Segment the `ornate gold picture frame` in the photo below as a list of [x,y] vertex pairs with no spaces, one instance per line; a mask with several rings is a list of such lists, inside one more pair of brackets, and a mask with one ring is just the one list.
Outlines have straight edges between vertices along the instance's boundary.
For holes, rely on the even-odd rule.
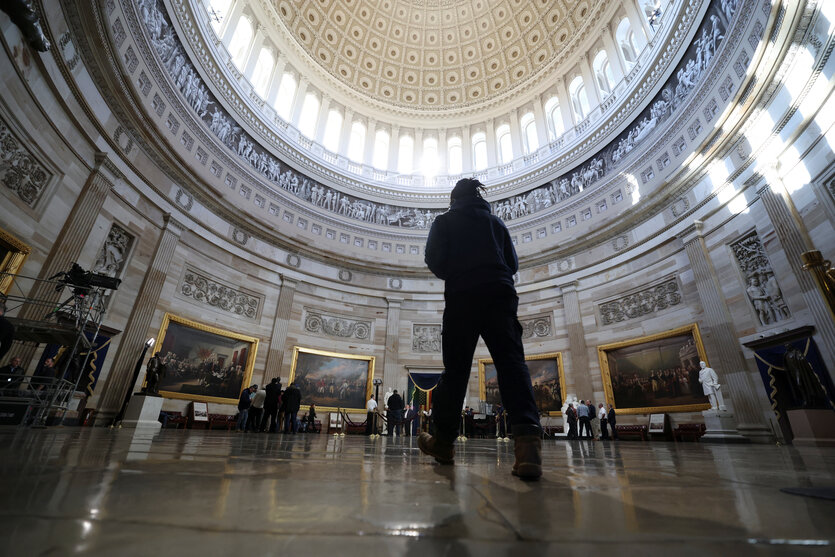
[[8,294],[14,280],[14,275],[19,273],[26,259],[31,251],[31,247],[22,242],[4,230],[0,228],[0,294]]
[[375,356],[347,354],[294,346],[290,382],[295,382],[301,393],[302,409],[314,403],[321,411],[335,411],[340,408],[353,412],[365,412],[366,403],[372,393],[375,362]]
[[622,414],[647,414],[669,412],[687,412],[708,410],[710,406],[698,380],[699,361],[707,361],[704,348],[697,324],[693,323],[673,330],[620,342],[599,346],[598,353],[606,401],[611,404]]
[[[537,407],[543,416],[560,416],[565,392],[565,376],[561,352],[551,352],[535,355],[528,355],[525,359],[530,372]],[[479,377],[479,393],[480,399],[488,404],[497,405],[501,400],[499,394],[496,376],[496,369],[492,358],[478,359]]]
[[163,397],[215,403],[237,404],[243,388],[250,385],[259,342],[257,338],[218,328],[166,313],[163,320],[154,354],[159,351],[167,369],[159,384],[159,392]]

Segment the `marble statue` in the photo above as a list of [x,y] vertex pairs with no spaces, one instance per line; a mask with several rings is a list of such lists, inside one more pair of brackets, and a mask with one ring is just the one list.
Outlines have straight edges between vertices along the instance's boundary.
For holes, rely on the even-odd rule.
[[726,409],[718,380],[718,376],[714,370],[706,365],[706,362],[702,361],[699,362],[701,369],[699,373],[699,381],[702,385],[704,394],[709,398],[712,410],[718,410],[725,411]]

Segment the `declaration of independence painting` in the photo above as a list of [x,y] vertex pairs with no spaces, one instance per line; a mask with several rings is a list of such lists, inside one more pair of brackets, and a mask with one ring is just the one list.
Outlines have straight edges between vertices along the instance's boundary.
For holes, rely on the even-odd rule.
[[305,348],[295,346],[294,350],[290,382],[294,382],[301,392],[302,409],[313,403],[321,410],[332,411],[339,408],[364,413],[367,401],[371,394],[375,360],[375,356],[352,355]]
[[159,352],[164,364],[164,374],[159,383],[160,394],[165,397],[217,403],[237,404],[242,389],[250,383],[258,345],[258,339],[202,324],[169,314],[165,314],[158,341],[152,352]]
[[[526,356],[525,360],[530,372],[534,395],[537,408],[542,415],[560,415],[565,386],[565,379],[560,352]],[[479,383],[481,400],[494,407],[501,402],[495,366],[492,359],[482,359],[478,360],[479,368]]]
[[697,324],[687,326],[654,335],[598,347],[598,352],[607,402],[613,404],[618,412],[626,414],[644,414],[649,413],[699,411],[709,409],[709,403],[698,380],[700,367],[698,361],[707,361]]

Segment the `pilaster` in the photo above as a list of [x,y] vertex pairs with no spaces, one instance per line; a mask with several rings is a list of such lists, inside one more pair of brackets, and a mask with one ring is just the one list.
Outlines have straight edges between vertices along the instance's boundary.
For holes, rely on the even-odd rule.
[[562,292],[565,323],[570,348],[567,359],[569,365],[565,371],[566,379],[566,392],[576,394],[580,399],[590,398],[593,394],[593,388],[589,371],[589,357],[580,308],[577,280],[560,286]]
[[275,377],[281,376],[286,348],[286,341],[294,298],[297,287],[297,281],[284,277],[281,284],[268,351],[266,356],[265,371],[263,380],[264,384]]

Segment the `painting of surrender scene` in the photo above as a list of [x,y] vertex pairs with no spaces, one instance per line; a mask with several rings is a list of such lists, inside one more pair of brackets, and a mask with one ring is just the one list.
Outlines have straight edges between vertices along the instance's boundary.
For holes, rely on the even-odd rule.
[[710,406],[699,381],[700,361],[706,360],[704,350],[696,324],[654,335],[598,347],[607,400],[623,413],[681,412],[706,410]]
[[[560,352],[555,352],[537,355],[526,356],[525,360],[530,372],[534,395],[537,408],[542,415],[559,415],[562,404],[562,399],[565,386],[565,380]],[[498,385],[496,369],[492,359],[480,359],[479,364],[479,378],[481,399],[488,404],[495,406],[501,402]]]
[[164,372],[159,384],[160,394],[165,397],[198,401],[236,404],[243,388],[249,386],[258,345],[257,339],[209,326],[171,315],[167,313],[163,320],[158,347],[164,366]]
[[351,355],[297,347],[294,350],[290,382],[294,382],[301,392],[302,408],[314,403],[319,409],[328,410],[340,408],[364,413],[367,400],[371,396],[375,356]]

